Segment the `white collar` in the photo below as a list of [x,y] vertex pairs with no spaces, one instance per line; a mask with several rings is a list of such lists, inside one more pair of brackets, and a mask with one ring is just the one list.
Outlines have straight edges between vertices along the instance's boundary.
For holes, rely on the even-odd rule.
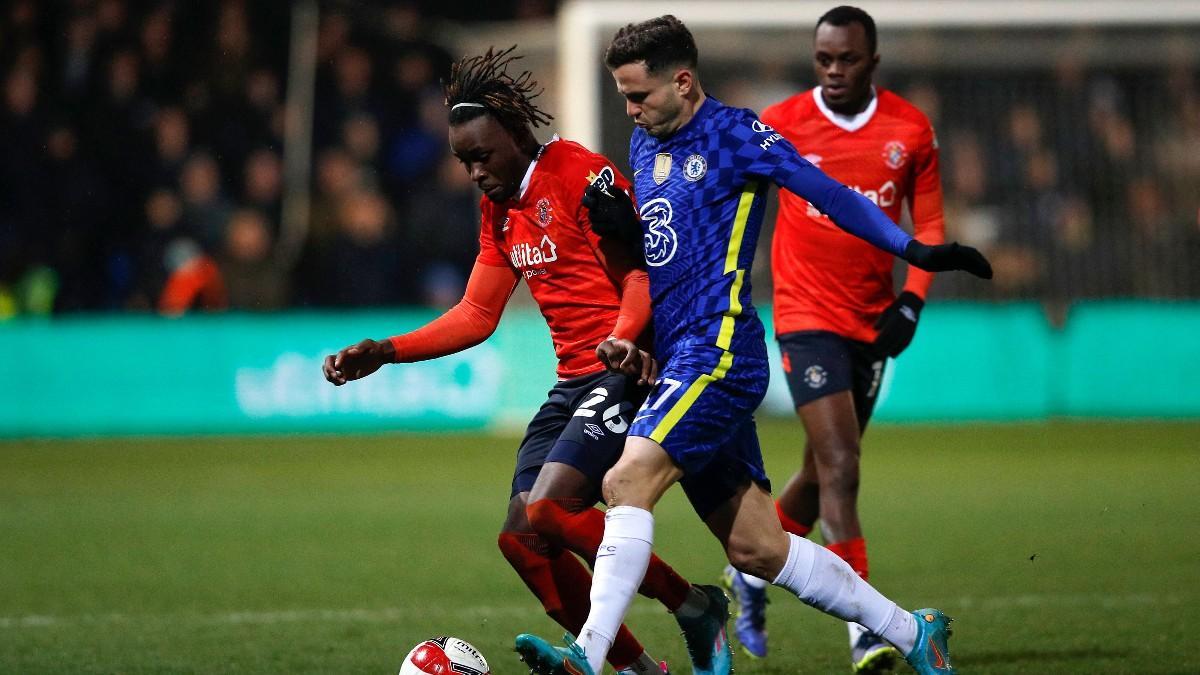
[[551,143],[560,140],[559,134],[554,134],[550,140],[545,144],[541,148],[527,169],[519,188],[519,193],[517,199],[518,202],[523,198],[528,188],[536,166],[540,158]]
[[865,126],[872,118],[877,108],[878,98],[875,88],[871,87],[872,97],[866,108],[862,111],[853,115],[845,115],[834,112],[826,105],[821,94],[822,87],[818,86],[813,91],[813,97],[818,108],[830,122],[848,132],[854,132]]

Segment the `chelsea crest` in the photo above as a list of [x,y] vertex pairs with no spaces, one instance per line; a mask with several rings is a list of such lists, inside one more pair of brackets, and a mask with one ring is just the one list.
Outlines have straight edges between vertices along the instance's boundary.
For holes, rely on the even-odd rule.
[[707,171],[707,163],[703,156],[698,154],[694,154],[687,157],[683,164],[683,171],[685,178],[689,181],[694,182],[703,178]]

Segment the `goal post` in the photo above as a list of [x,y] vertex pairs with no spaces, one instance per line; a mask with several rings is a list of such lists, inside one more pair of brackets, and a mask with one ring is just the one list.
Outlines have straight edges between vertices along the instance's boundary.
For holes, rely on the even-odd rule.
[[[560,129],[568,137],[592,147],[602,147],[601,116],[611,113],[601,110],[601,87],[610,84],[596,76],[604,45],[619,26],[665,14],[675,14],[691,28],[780,29],[808,29],[820,15],[836,4],[833,0],[817,2],[805,0],[753,0],[731,1],[695,0],[689,3],[621,0],[567,0],[558,14],[557,35]],[[881,29],[961,28],[1054,28],[1136,26],[1142,27],[1200,25],[1200,0],[1149,0],[1141,2],[1122,0],[894,0],[887,2],[856,2],[872,15]]]

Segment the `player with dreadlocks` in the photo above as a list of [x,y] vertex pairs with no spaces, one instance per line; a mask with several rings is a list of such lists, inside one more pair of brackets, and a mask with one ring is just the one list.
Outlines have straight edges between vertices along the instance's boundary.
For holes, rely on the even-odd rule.
[[[654,360],[642,349],[616,360],[610,358],[613,339],[646,344],[651,309],[644,261],[630,253],[629,244],[596,235],[581,201],[588,185],[629,192],[630,184],[605,157],[556,136],[541,145],[531,129],[553,119],[532,102],[541,93],[528,70],[514,78],[505,71],[514,60],[513,47],[456,62],[445,85],[451,149],[483,193],[479,252],[461,302],[422,328],[382,341],[366,339],[324,359],[325,378],[336,386],[372,374],[384,364],[422,361],[462,351],[485,340],[495,329],[509,297],[523,277],[547,322],[558,359],[557,380],[519,445],[507,516],[498,540],[501,551],[552,618],[577,636],[589,612],[590,573],[579,558],[593,565],[604,529],[604,515],[597,508],[602,476],[618,459],[631,418],[657,374]],[[640,591],[664,604],[680,623],[691,654],[707,654],[711,635],[696,632],[715,587],[694,587],[658,558],[653,558]],[[665,673],[622,625],[607,660],[622,673]]]

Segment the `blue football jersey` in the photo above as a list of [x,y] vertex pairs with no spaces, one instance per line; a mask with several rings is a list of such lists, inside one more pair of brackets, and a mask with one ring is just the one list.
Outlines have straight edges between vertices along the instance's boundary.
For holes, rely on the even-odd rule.
[[631,138],[630,159],[643,231],[653,310],[656,356],[664,362],[681,348],[691,345],[715,346],[735,355],[766,358],[765,331],[751,302],[750,272],[761,228],[768,183],[774,183],[805,198],[843,228],[898,256],[912,238],[866,198],[833,180],[803,158],[787,140],[759,120],[753,111],[729,107],[709,96],[685,125],[667,139],[656,139],[638,127]]

